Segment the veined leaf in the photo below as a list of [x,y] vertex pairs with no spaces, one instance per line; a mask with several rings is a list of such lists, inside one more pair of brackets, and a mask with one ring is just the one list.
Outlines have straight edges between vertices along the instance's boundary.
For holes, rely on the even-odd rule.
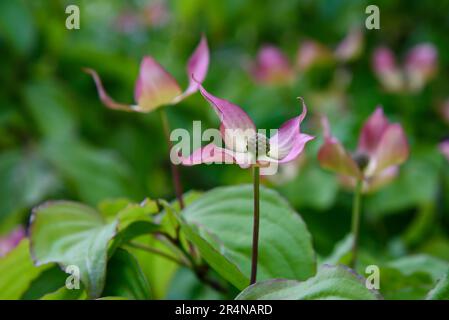
[[360,300],[373,300],[381,298],[379,294],[375,291],[367,289],[361,277],[352,272],[351,270],[341,266],[332,266],[324,265],[314,277],[302,282],[293,280],[279,279],[273,279],[260,282],[249,287],[239,294],[236,299],[241,300],[345,300],[349,299]]
[[50,262],[56,262],[64,268],[72,264],[79,268],[82,281],[90,298],[95,298],[100,296],[103,290],[105,278],[107,257],[113,255],[120,245],[140,235],[150,233],[159,229],[158,225],[151,222],[150,216],[156,208],[150,204],[143,205],[129,204],[117,213],[115,217],[108,217],[107,222],[101,214],[94,209],[82,204],[66,201],[48,202],[34,210],[31,227],[31,249],[33,256],[38,264]]
[[64,268],[71,265],[79,267],[81,280],[85,286],[90,298],[100,297],[104,285],[107,256],[108,241],[115,235],[116,222],[106,223],[98,212],[87,206],[78,203],[66,201],[57,202],[49,202],[36,208],[33,213],[31,228],[31,252],[38,265],[53,262],[59,263]]
[[[196,245],[204,258],[219,274],[238,288],[242,289],[248,285],[251,264],[253,206],[253,197],[252,186],[247,185],[232,187],[223,187],[207,192],[183,210],[180,216],[183,231],[188,239]],[[277,192],[262,187],[260,191],[260,227],[258,280],[282,277],[292,279],[306,279],[315,273],[315,254],[312,246],[311,237],[304,223],[300,217]]]

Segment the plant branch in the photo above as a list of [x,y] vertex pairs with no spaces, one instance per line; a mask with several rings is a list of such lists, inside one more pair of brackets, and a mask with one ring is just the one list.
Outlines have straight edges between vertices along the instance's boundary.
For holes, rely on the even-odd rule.
[[166,253],[160,250],[141,244],[133,242],[130,242],[126,245],[129,246],[129,247],[145,251],[155,254],[159,255],[169,260],[178,264],[189,268],[191,266],[190,265],[181,260]]
[[[183,193],[182,184],[181,184],[179,171],[177,166],[169,159],[170,165],[171,167],[172,179],[175,190],[175,193],[179,203],[181,210],[184,208]],[[159,111],[161,118],[162,125],[168,148],[169,158],[170,158],[170,152],[172,148],[172,143],[170,139],[170,128],[167,116],[164,108],[160,108]]]
[[208,276],[208,269],[207,265],[198,264],[195,260],[183,247],[179,239],[174,238],[167,233],[163,232],[157,233],[162,236],[172,244],[176,249],[180,251],[184,258],[189,261],[188,267],[193,271],[199,280],[213,288],[218,291],[222,293],[227,293],[228,291],[225,286],[224,288],[221,283],[212,278]]

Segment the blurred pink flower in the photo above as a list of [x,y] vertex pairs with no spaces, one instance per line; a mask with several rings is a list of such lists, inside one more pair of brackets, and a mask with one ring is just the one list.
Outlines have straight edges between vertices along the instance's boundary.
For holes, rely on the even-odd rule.
[[161,26],[165,24],[166,24],[169,19],[169,10],[168,10],[166,2],[162,1],[154,1],[145,7],[144,12],[144,19],[147,25],[152,26]]
[[422,89],[431,78],[436,74],[437,68],[437,61],[438,55],[436,49],[432,44],[424,43],[416,46],[409,50],[403,67],[398,67],[396,63],[394,53],[388,48],[384,47],[380,47],[375,50],[373,56],[373,68],[376,75],[383,86],[387,91],[394,92],[416,92]]
[[127,111],[146,112],[150,112],[161,106],[175,104],[197,91],[200,84],[192,80],[191,75],[195,74],[196,79],[200,82],[204,81],[207,73],[209,62],[209,51],[206,38],[203,36],[199,44],[191,56],[187,64],[187,73],[190,80],[186,90],[182,92],[178,83],[165,69],[150,56],[144,57],[141,63],[139,75],[136,82],[134,94],[136,105],[130,105],[116,102],[107,94],[97,73],[92,69],[85,69],[94,79],[100,99],[108,108]]
[[146,26],[151,27],[158,27],[162,26],[168,22],[169,18],[169,12],[166,3],[163,1],[154,1],[140,9],[133,9],[129,8],[120,13],[116,18],[114,22],[114,26],[119,32],[131,34],[135,32],[140,29],[142,29]]
[[7,235],[2,237],[0,237],[0,257],[4,256],[10,251],[14,249],[25,236],[25,229],[21,226],[15,229]]
[[361,29],[356,28],[351,30],[348,34],[340,43],[334,51],[334,55],[337,60],[343,62],[347,62],[352,60],[356,58],[361,54],[363,47],[363,33]]
[[114,27],[120,32],[125,33],[132,33],[136,31],[139,27],[140,25],[140,21],[139,17],[137,13],[132,11],[126,11],[124,12],[123,12],[117,16],[114,23]]
[[391,124],[385,116],[381,107],[378,107],[372,115],[367,120],[362,129],[357,149],[354,155],[350,155],[341,144],[338,139],[331,135],[327,118],[323,118],[324,136],[324,143],[321,147],[318,154],[318,159],[322,167],[338,173],[341,177],[344,184],[354,187],[357,180],[363,180],[363,192],[369,192],[377,189],[391,181],[397,174],[399,165],[403,163],[408,158],[409,152],[407,140],[404,132],[402,128],[399,124]]
[[259,51],[255,62],[251,69],[251,73],[256,81],[262,84],[274,85],[279,84],[288,84],[294,79],[294,71],[287,57],[283,54],[279,48],[271,45],[264,45]]
[[313,137],[300,132],[300,125],[306,115],[307,110],[303,101],[303,110],[300,115],[285,122],[280,128],[274,136],[269,139],[263,134],[257,131],[255,125],[247,113],[238,106],[226,100],[213,96],[200,85],[200,91],[204,98],[209,102],[220,118],[221,124],[220,128],[221,136],[225,144],[225,148],[221,148],[213,143],[207,145],[194,151],[190,156],[182,158],[181,163],[188,166],[204,163],[235,163],[243,168],[247,168],[253,165],[257,165],[263,167],[273,163],[286,163],[292,161],[300,155],[304,148],[307,142],[313,139]]
[[440,143],[439,148],[441,152],[446,158],[449,162],[449,140],[443,141],[445,142]]
[[296,65],[297,69],[301,72],[305,72],[317,64],[326,63],[333,60],[332,54],[328,48],[321,44],[315,41],[311,40],[307,40],[302,43],[299,48],[297,53],[296,60]]
[[410,50],[406,58],[405,67],[405,72],[407,77],[409,81],[409,88],[413,91],[417,91],[424,87],[425,83],[435,75],[437,70],[437,53],[436,49],[432,44],[424,43],[416,46]]
[[397,66],[395,57],[392,51],[388,48],[384,47],[380,47],[375,50],[373,57],[373,68],[377,77],[382,84],[385,89],[391,92],[398,92],[402,90],[404,85],[403,76],[402,72]]

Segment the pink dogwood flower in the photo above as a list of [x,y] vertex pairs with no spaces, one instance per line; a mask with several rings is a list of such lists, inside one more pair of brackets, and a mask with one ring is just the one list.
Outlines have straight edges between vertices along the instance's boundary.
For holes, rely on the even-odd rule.
[[286,84],[291,82],[294,78],[294,71],[288,59],[280,49],[271,45],[264,45],[259,51],[255,62],[251,69],[251,73],[256,82],[263,84],[269,85]]
[[402,67],[398,66],[393,52],[388,47],[380,47],[375,50],[373,56],[373,69],[380,82],[387,91],[392,92],[418,92],[425,86],[427,82],[433,78],[437,70],[437,64],[438,54],[434,45],[426,43],[416,45],[416,46],[409,50],[404,63]]
[[362,181],[362,192],[371,192],[390,182],[397,175],[399,165],[406,161],[410,152],[405,134],[400,124],[394,123],[390,123],[384,115],[382,108],[378,107],[365,123],[362,129],[356,152],[352,155],[346,151],[338,139],[331,135],[327,118],[323,118],[324,136],[324,143],[321,147],[318,154],[318,159],[322,167],[335,172],[340,175],[344,184],[354,187],[357,181]]
[[[150,112],[161,106],[175,104],[197,91],[200,83],[205,79],[207,73],[209,62],[209,51],[206,38],[203,36],[199,44],[191,56],[187,64],[187,73],[190,80],[186,90],[182,92],[178,83],[155,59],[150,56],[145,56],[141,62],[139,74],[135,85],[134,96],[136,104],[129,104],[119,103],[112,99],[106,92],[96,71],[89,69],[84,70],[94,78],[100,99],[107,108],[127,111],[146,112]],[[192,80],[190,74],[195,74],[197,82]]]
[[334,52],[334,56],[338,61],[345,62],[351,61],[359,57],[362,52],[363,48],[364,41],[362,29],[356,28],[351,30],[345,38],[339,43]]
[[439,148],[441,152],[446,158],[449,162],[449,140],[447,140],[440,143]]
[[324,63],[327,63],[333,60],[333,57],[331,52],[327,47],[316,41],[310,40],[305,40],[300,46],[297,53],[296,60],[296,67],[299,72],[305,72],[313,67],[313,66]]
[[438,56],[436,48],[432,44],[424,43],[416,46],[410,50],[406,58],[405,67],[405,73],[409,81],[409,86],[411,91],[417,91],[421,89],[426,83],[429,80],[436,74],[437,68],[437,64],[436,66]]
[[25,229],[21,226],[15,229],[7,235],[2,237],[0,237],[0,257],[4,256],[9,252],[14,249],[25,236]]
[[223,148],[211,143],[194,151],[191,155],[181,159],[181,164],[188,166],[204,163],[236,163],[242,168],[247,168],[253,166],[258,166],[262,168],[272,163],[286,163],[295,159],[301,154],[307,142],[315,138],[300,132],[300,125],[306,115],[307,109],[303,100],[302,105],[303,109],[300,115],[285,122],[279,129],[276,134],[269,139],[264,134],[257,132],[256,127],[252,120],[247,113],[238,106],[226,100],[214,96],[208,92],[200,85],[200,91],[203,96],[210,104],[219,116],[221,123],[220,127],[221,137],[224,142],[225,147]]

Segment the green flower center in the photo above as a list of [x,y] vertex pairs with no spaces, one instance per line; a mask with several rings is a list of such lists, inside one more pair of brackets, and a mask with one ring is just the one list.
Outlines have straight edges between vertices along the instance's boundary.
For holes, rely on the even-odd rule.
[[270,145],[268,140],[266,136],[262,134],[258,133],[256,133],[248,138],[247,145],[247,151],[252,153],[256,155],[256,157],[260,156],[261,155],[267,155],[270,150]]

